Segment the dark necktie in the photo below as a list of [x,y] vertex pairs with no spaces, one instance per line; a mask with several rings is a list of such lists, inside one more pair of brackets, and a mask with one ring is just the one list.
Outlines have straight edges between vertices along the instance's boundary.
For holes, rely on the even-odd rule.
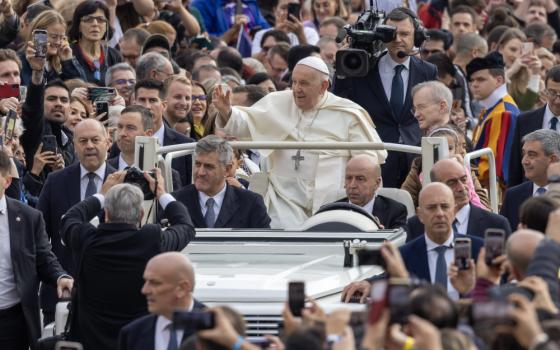
[[447,246],[440,246],[433,249],[438,253],[436,264],[435,283],[441,285],[447,291],[447,264],[445,258],[445,253],[448,248]]
[[555,116],[551,119],[550,124],[550,129],[556,131],[557,129],[558,119],[559,118]]
[[93,195],[97,193],[97,187],[95,183],[96,174],[91,172],[87,174],[88,180],[89,178],[87,185],[84,199],[88,198]]
[[169,338],[169,342],[167,348],[167,350],[177,350],[178,348],[176,331],[172,324],[170,324],[166,327],[169,331],[170,336]]
[[207,228],[213,228],[216,220],[214,209],[214,205],[215,201],[213,198],[209,198],[206,202],[206,205],[205,203],[207,209],[204,218]]
[[457,219],[454,219],[453,224],[452,222],[452,227],[454,235],[458,234],[459,233],[458,230],[458,225],[459,223]]
[[391,91],[390,104],[396,118],[399,118],[403,107],[404,93],[404,85],[401,73],[404,68],[404,65],[398,65],[394,68],[395,72],[392,82]]
[[547,189],[543,187],[540,187],[536,190],[535,195],[536,196],[541,196],[545,194],[547,190]]

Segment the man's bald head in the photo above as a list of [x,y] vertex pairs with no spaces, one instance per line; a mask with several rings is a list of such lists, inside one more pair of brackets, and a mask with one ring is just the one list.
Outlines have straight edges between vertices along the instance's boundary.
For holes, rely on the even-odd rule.
[[539,243],[544,239],[544,235],[538,231],[527,229],[516,230],[508,239],[506,246],[506,254],[512,268],[514,276],[517,280],[522,280],[525,276],[529,264]]
[[381,182],[381,169],[375,158],[365,154],[361,154],[354,157],[349,160],[346,167],[345,178],[345,188],[347,196],[350,202],[354,204],[362,207],[369,203],[374,197],[376,190],[378,189]]
[[419,195],[419,205],[417,209],[417,214],[419,219],[424,225],[426,233],[429,239],[439,244],[443,244],[449,237],[452,231],[451,227],[455,213],[455,206],[453,193],[449,187],[442,183],[434,182],[424,186]]
[[191,285],[191,292],[194,288],[195,282],[195,276],[193,267],[189,259],[184,254],[177,252],[165,252],[153,257],[148,263],[161,269],[161,271],[173,280],[178,282],[186,279]]
[[466,172],[465,167],[454,158],[449,158],[447,159],[442,159],[435,163],[430,172],[430,177],[432,181],[437,181],[445,184],[452,190],[457,210],[469,203],[470,199],[467,183],[468,179]]

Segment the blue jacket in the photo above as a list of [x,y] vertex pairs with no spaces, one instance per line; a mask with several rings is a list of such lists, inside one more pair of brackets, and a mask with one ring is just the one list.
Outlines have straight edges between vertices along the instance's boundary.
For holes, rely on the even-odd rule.
[[[208,33],[214,36],[221,36],[231,27],[233,15],[235,11],[235,1],[227,0],[194,0],[192,6],[198,9],[202,17]],[[260,11],[256,0],[242,0],[243,4],[243,14],[247,15],[250,19],[249,28],[256,26],[261,26],[263,29],[271,27],[264,18]],[[233,3],[233,9],[224,9],[224,6],[230,3]]]

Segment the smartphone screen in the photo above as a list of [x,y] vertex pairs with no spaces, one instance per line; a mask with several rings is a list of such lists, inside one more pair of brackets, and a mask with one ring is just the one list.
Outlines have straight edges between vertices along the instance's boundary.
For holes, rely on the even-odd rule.
[[504,254],[505,236],[505,231],[500,229],[487,229],[485,232],[485,240],[484,245],[486,254],[485,259],[486,264],[490,266],[495,258],[499,256]]
[[369,306],[368,319],[368,324],[375,324],[380,318],[384,309],[385,309],[387,301],[387,292],[388,280],[384,279],[374,281],[371,289]]
[[535,45],[531,42],[524,42],[526,43],[522,43],[522,56],[532,54],[534,46]]
[[398,284],[390,283],[388,291],[388,301],[390,312],[390,323],[407,324],[408,320],[411,310],[411,301],[410,294],[412,290],[410,285],[402,283],[396,283]]
[[302,315],[302,311],[305,306],[305,291],[304,282],[290,282],[288,288],[288,302],[290,310],[293,315],[298,317]]
[[16,124],[17,114],[14,110],[9,110],[8,115],[5,122],[4,129],[4,135],[7,140],[11,140],[14,136],[15,124]]
[[46,57],[47,53],[48,38],[46,30],[40,30],[38,29],[33,31],[33,38],[35,49],[35,57]]
[[288,6],[288,20],[292,21],[290,15],[293,15],[295,17],[299,20],[300,18],[300,4],[294,3],[289,3]]
[[103,101],[108,101],[113,99],[116,95],[116,91],[114,88],[102,87],[88,87],[87,89],[88,93],[88,97],[90,101],[94,102]]
[[455,263],[459,270],[468,270],[469,266],[469,262],[471,258],[471,242],[470,238],[457,238],[454,242],[454,249]]
[[102,102],[97,102],[95,103],[96,111],[96,116],[100,116],[100,115],[104,114],[102,118],[101,118],[98,120],[102,122],[107,120],[109,116],[109,103],[104,101],[100,101]]
[[376,249],[360,249],[356,251],[358,262],[358,266],[367,265],[376,265],[380,266],[385,269],[386,265],[380,250]]

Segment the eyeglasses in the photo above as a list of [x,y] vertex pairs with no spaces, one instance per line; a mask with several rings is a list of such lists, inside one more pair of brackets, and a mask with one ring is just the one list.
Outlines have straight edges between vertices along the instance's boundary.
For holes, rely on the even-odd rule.
[[107,23],[108,20],[105,17],[101,16],[85,16],[81,18],[81,20],[82,22],[90,24],[96,21],[99,23]]
[[546,88],[545,93],[548,97],[552,99],[556,99],[556,98],[560,97],[560,91],[555,91],[547,89]]
[[136,79],[118,79],[113,81],[114,84],[123,85],[127,85],[125,84],[132,85],[136,84]]
[[193,101],[197,100],[202,101],[206,101],[207,99],[207,95],[192,95],[192,99]]

